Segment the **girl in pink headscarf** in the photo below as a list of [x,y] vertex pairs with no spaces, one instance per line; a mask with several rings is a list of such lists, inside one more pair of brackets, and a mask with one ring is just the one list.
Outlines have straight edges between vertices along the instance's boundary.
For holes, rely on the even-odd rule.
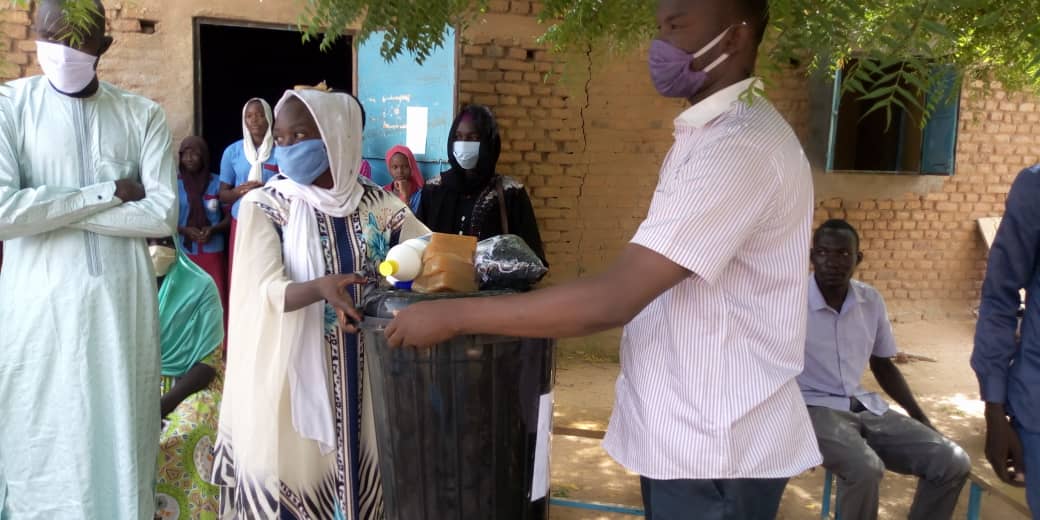
[[392,182],[384,187],[388,191],[392,192],[410,207],[413,213],[417,211],[420,203],[424,179],[411,150],[405,146],[398,145],[393,147],[387,152],[385,157],[388,170],[392,178]]

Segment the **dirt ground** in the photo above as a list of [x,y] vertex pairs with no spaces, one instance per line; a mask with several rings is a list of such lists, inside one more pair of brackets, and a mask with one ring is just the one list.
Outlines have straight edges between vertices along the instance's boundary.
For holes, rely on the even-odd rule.
[[[973,457],[974,473],[994,485],[995,479],[985,462],[983,454],[984,433],[983,406],[977,398],[977,382],[968,362],[972,346],[975,322],[963,321],[896,323],[895,334],[901,351],[936,361],[912,361],[900,366],[911,388],[937,428],[956,441]],[[607,456],[598,440],[557,434],[552,440],[552,496],[578,501],[606,503],[641,508],[638,477],[628,472]],[[580,355],[562,355],[558,363],[554,427],[602,430],[606,428],[614,397],[614,384],[618,369],[617,363],[583,359]],[[820,518],[823,474],[822,467],[792,479],[786,491],[778,518],[792,520]],[[882,483],[880,513],[882,519],[906,518],[916,482],[911,478],[888,473]],[[1008,520],[1027,517],[994,495],[987,493],[982,502],[982,518]],[[631,520],[632,516],[553,506],[551,517],[555,520],[600,519]],[[966,518],[968,490],[966,485],[955,518]],[[999,485],[1000,489],[1019,503],[1025,503],[1022,491]],[[877,385],[868,370],[863,383],[876,392]]]

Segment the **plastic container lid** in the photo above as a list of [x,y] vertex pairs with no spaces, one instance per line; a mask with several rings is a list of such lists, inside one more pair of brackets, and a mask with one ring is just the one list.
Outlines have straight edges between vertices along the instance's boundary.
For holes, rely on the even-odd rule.
[[400,269],[400,265],[396,260],[389,260],[384,261],[379,264],[379,272],[382,276],[387,277],[395,275]]
[[418,302],[461,298],[498,296],[512,293],[512,291],[483,291],[475,293],[442,293],[428,294],[397,290],[378,289],[370,292],[366,295],[362,309],[365,316],[388,319],[392,319],[396,311]]

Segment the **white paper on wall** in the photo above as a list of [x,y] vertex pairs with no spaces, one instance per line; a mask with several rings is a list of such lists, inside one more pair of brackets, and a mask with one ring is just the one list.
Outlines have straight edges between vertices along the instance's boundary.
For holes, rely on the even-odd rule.
[[428,107],[408,106],[406,114],[407,121],[406,136],[406,146],[411,150],[414,155],[424,155],[426,152],[426,146],[428,131],[428,117],[429,111]]

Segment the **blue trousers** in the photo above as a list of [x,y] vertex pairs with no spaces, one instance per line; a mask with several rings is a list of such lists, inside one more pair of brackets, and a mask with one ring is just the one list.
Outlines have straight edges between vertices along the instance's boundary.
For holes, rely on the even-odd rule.
[[641,487],[647,520],[682,520],[695,518],[699,520],[774,520],[788,479],[731,479],[709,480],[657,480],[641,477]]
[[1028,431],[1016,423],[1015,428],[1020,438],[1024,453],[1025,476],[1027,501],[1034,519],[1040,519],[1040,433]]

